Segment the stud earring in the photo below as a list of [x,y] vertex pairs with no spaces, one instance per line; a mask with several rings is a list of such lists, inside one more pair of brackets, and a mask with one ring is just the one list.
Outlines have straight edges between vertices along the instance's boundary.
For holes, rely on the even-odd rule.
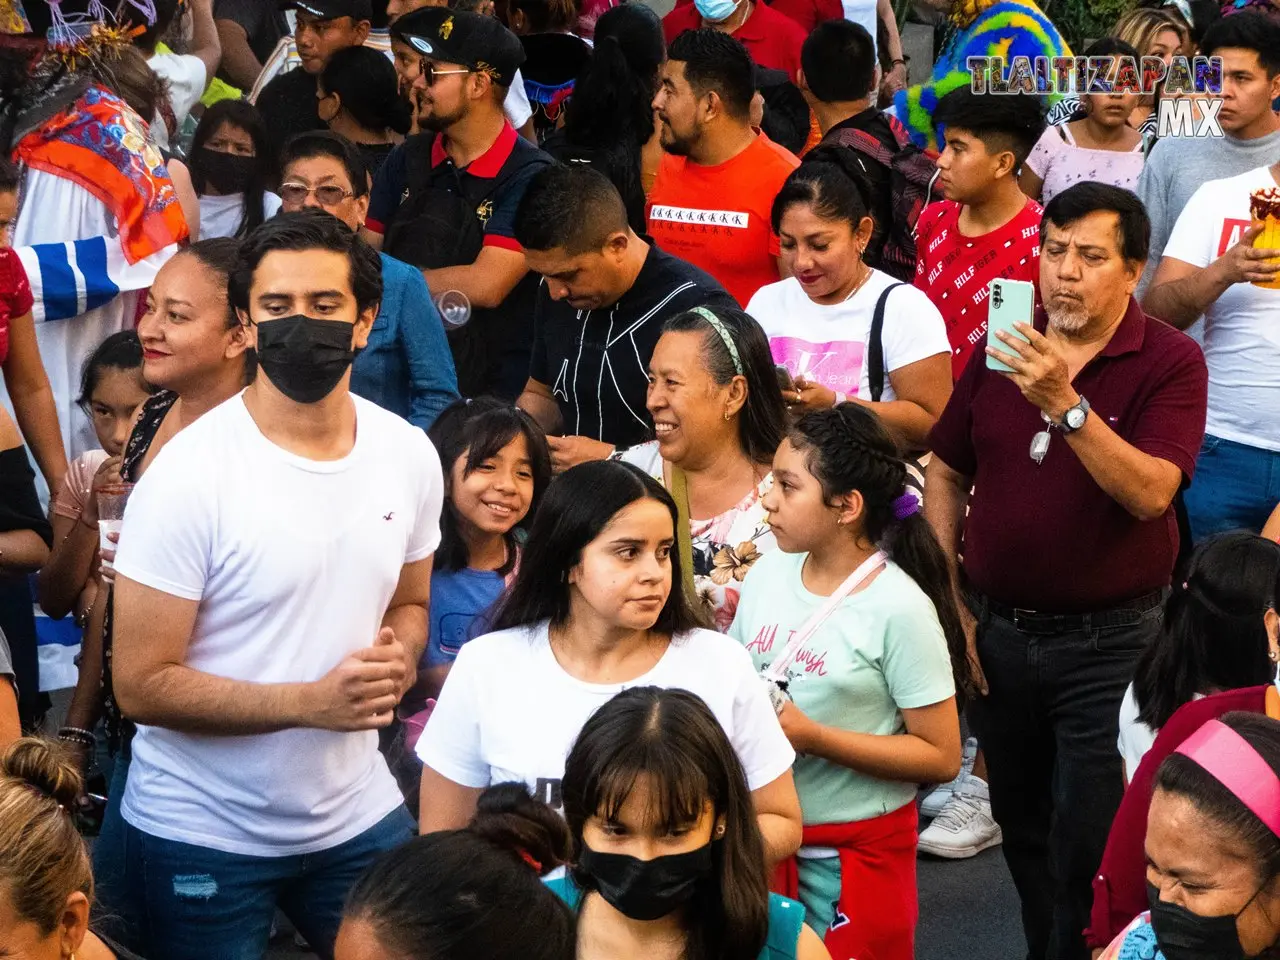
[[1273,662],[1280,662],[1280,652],[1275,649],[1271,649],[1269,653],[1269,659]]

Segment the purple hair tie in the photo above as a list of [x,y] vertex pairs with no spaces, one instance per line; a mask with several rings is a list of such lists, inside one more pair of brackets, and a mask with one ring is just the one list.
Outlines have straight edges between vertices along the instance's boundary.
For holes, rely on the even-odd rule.
[[904,493],[892,502],[892,509],[894,517],[897,521],[902,521],[917,513],[920,507],[920,501],[914,493],[909,491]]

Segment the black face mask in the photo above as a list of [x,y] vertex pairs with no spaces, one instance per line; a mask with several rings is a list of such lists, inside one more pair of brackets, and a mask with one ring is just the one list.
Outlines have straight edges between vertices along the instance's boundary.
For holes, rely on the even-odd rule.
[[1179,905],[1160,900],[1158,888],[1148,883],[1148,896],[1151,922],[1158,946],[1165,960],[1244,960],[1245,956],[1239,940],[1236,921],[1240,913],[1221,916],[1201,917]]
[[302,314],[259,322],[257,326],[257,360],[262,371],[284,395],[298,403],[315,403],[327,396],[336,386],[352,363],[355,353],[352,347],[353,325],[345,322],[310,318]]
[[665,917],[689,901],[697,891],[699,884],[710,876],[714,866],[712,844],[708,844],[693,851],[643,860],[628,855],[600,853],[584,845],[578,867],[590,876],[597,890],[610,905],[629,918],[640,921],[651,921]]
[[221,152],[202,147],[191,152],[190,163],[197,176],[203,179],[206,185],[224,195],[243,193],[254,176],[257,166],[257,158]]

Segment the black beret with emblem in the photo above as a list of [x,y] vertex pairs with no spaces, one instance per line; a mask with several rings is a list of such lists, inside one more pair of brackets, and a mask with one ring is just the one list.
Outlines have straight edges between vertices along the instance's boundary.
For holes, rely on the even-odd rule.
[[525,60],[524,46],[513,33],[492,17],[472,12],[456,11],[443,7],[425,7],[399,17],[391,27],[391,34],[415,49],[418,53],[435,61],[450,63],[488,72],[499,85],[508,87],[513,83],[515,73]]

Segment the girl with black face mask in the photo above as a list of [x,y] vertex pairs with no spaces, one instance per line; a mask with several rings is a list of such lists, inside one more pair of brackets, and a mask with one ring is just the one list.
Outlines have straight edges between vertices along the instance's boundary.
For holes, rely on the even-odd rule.
[[1150,807],[1146,837],[1147,879],[1150,910],[1137,918],[1101,955],[1101,960],[1144,958],[1155,960],[1239,960],[1280,956],[1280,722],[1260,714],[1236,712],[1208,722],[1186,740],[1160,766]]
[[804,924],[804,906],[768,892],[764,850],[743,768],[727,736],[706,704],[691,692],[647,686],[631,688],[609,700],[585,724],[567,760],[562,785],[563,809],[572,837],[572,867],[568,876],[548,884],[579,913],[577,960],[828,960],[829,954],[816,934]]
[[205,112],[195,132],[188,158],[192,182],[200,199],[200,239],[223,237],[243,238],[280,210],[281,198],[266,188],[277,180],[274,160],[264,124],[256,108],[245,101],[224,100],[217,103]]

